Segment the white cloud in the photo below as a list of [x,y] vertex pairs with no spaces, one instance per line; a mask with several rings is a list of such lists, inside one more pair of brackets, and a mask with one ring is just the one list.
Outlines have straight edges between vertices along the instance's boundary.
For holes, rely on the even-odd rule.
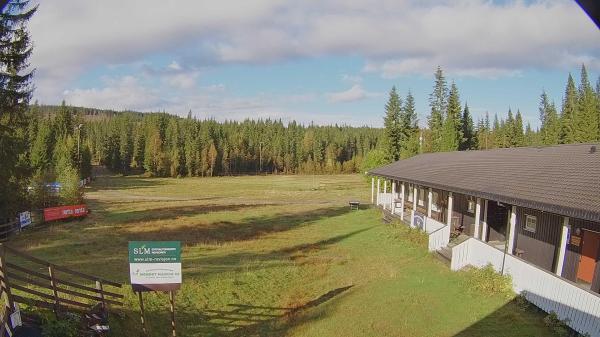
[[339,92],[334,92],[326,94],[327,98],[331,103],[350,102],[362,100],[371,97],[376,97],[382,95],[378,93],[373,93],[367,92],[360,84],[356,84],[347,90]]

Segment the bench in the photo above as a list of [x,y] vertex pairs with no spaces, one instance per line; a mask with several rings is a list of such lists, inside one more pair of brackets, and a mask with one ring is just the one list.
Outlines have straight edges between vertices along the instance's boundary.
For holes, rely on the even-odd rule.
[[350,210],[359,210],[360,204],[360,202],[358,201],[350,201],[349,204],[350,206]]

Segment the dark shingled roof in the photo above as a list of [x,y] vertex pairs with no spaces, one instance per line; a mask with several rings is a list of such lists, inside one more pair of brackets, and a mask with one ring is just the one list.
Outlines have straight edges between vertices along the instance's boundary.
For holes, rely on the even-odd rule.
[[403,160],[372,170],[369,174],[473,196],[586,220],[600,222],[600,144],[570,144],[545,147],[530,147],[473,151],[429,153]]

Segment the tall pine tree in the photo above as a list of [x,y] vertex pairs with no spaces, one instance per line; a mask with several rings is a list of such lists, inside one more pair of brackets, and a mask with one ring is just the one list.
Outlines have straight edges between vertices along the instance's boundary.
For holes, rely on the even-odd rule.
[[402,104],[401,99],[397,93],[395,85],[393,86],[390,92],[388,101],[385,107],[386,111],[384,119],[385,151],[387,160],[391,162],[399,160],[402,147],[403,134],[401,116]]
[[445,77],[444,76],[442,68],[438,66],[435,75],[435,82],[433,90],[429,97],[431,112],[428,118],[428,125],[430,132],[430,150],[433,152],[437,152],[441,150],[443,146],[442,143],[444,119],[447,110],[448,102],[448,89]]
[[462,139],[459,150],[471,150],[477,148],[477,139],[475,135],[474,130],[473,120],[469,110],[468,104],[466,102],[461,119]]
[[598,110],[597,97],[589,81],[588,74],[584,64],[581,68],[581,79],[578,95],[578,109],[575,121],[575,140],[578,142],[586,142],[597,141],[600,136],[599,126],[600,120],[600,113]]
[[458,89],[455,83],[452,83],[450,90],[448,101],[447,112],[443,123],[442,140],[441,151],[454,151],[458,150],[463,138],[462,132],[461,113],[461,104]]
[[560,119],[561,123],[560,138],[560,143],[565,144],[574,143],[576,140],[576,134],[575,123],[577,119],[578,107],[578,93],[572,76],[569,74],[562,103]]

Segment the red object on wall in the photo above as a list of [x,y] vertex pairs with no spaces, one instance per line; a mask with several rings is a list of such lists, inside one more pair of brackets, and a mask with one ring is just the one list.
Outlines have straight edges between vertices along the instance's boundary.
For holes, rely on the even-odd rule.
[[43,210],[44,214],[44,221],[48,221],[64,219],[75,217],[80,217],[88,215],[88,210],[86,205],[82,204],[83,205],[74,205],[54,207],[50,208],[46,208]]

